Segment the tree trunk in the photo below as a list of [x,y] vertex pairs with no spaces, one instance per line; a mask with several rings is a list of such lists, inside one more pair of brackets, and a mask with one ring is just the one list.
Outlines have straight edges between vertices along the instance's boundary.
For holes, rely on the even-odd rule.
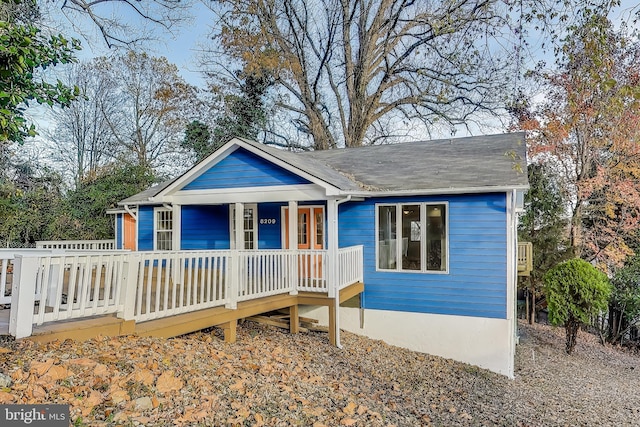
[[578,331],[580,324],[572,315],[565,324],[566,338],[566,353],[571,354],[575,348],[577,336]]
[[532,300],[531,309],[531,317],[530,324],[534,324],[536,321],[536,297],[535,292],[532,292],[531,295]]

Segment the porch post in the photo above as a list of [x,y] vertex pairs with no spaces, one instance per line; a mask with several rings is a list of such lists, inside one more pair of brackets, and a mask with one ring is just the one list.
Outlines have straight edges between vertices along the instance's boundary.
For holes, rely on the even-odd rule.
[[234,251],[232,251],[232,270],[231,279],[229,283],[229,302],[225,307],[232,309],[237,309],[237,302],[240,291],[244,286],[244,280],[242,260],[239,252],[244,249],[244,203],[235,203],[235,211],[234,215],[235,225],[235,235],[231,237],[234,243]]
[[298,290],[299,276],[299,258],[297,253],[298,247],[298,205],[297,201],[288,201],[288,247],[291,253],[290,284],[291,294],[297,294]]
[[177,251],[181,250],[181,205],[177,204],[173,204],[172,207],[172,250]]
[[327,233],[328,253],[328,266],[327,270],[328,274],[327,283],[328,293],[328,297],[334,299],[333,305],[329,307],[329,317],[330,339],[331,344],[341,348],[340,341],[339,308],[340,300],[339,294],[338,273],[337,269],[339,268],[337,260],[338,246],[338,204],[336,200],[331,199],[327,201],[327,223],[328,229]]
[[240,203],[236,202],[235,205],[235,230],[236,228],[235,236],[231,236],[234,240],[235,244],[234,245],[236,250],[244,250],[244,203]]
[[[36,284],[40,262],[40,257],[16,255],[14,261],[14,281],[12,287],[9,332],[17,339],[23,338],[31,336],[33,330]],[[41,305],[40,309],[44,310],[45,301],[41,299]]]

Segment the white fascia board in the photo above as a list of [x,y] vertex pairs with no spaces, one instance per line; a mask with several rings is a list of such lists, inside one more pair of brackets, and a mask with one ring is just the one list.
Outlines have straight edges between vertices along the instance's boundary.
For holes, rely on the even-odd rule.
[[510,192],[513,190],[529,190],[529,185],[519,185],[517,186],[504,186],[482,187],[451,188],[447,188],[420,190],[407,190],[385,191],[345,191],[340,193],[343,195],[351,195],[355,197],[384,197],[407,196],[416,196],[423,195],[427,196],[455,194],[472,194],[495,193]]
[[113,209],[108,209],[106,210],[106,214],[115,214],[113,215],[125,213],[127,212],[123,209],[115,208],[111,208]]
[[239,148],[243,148],[252,153],[268,161],[325,189],[326,194],[339,195],[339,189],[292,165],[260,149],[237,138],[233,138],[222,147],[217,150],[204,160],[199,163],[189,170],[174,182],[151,199],[153,201],[178,192],[183,187],[203,174],[217,163],[232,153]]
[[185,190],[163,197],[162,202],[167,203],[175,203],[183,205],[212,204],[241,203],[255,203],[297,201],[314,201],[327,199],[324,189],[312,184],[305,185],[253,187],[197,190]]

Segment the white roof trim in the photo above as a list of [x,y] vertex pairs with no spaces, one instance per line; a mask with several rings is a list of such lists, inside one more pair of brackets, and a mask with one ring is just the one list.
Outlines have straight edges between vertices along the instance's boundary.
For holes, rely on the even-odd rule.
[[199,177],[216,164],[225,158],[239,148],[243,148],[252,153],[268,161],[325,189],[327,195],[336,195],[340,194],[340,190],[336,187],[278,158],[238,138],[233,138],[224,145],[202,161],[197,164],[152,198],[154,200],[162,199],[162,197],[171,195],[177,192],[186,185]]
[[519,185],[517,186],[494,186],[478,187],[456,188],[443,188],[418,190],[374,191],[345,191],[341,194],[362,197],[390,197],[397,196],[436,195],[459,194],[477,194],[484,193],[507,192],[514,190],[529,190],[529,185]]
[[[187,190],[179,191],[171,195],[164,196],[161,202],[185,205],[212,204],[223,204],[239,202],[246,203],[282,202],[291,201],[308,201],[323,200],[327,197],[323,188],[313,184],[306,184],[306,185],[251,187],[221,189],[199,190]],[[155,201],[160,204],[160,199]]]

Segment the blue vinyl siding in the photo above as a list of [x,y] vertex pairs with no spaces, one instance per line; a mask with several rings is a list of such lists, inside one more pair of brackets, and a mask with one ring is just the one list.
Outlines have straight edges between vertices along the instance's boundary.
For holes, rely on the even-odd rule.
[[[351,202],[340,206],[339,247],[364,244],[364,275],[365,289],[362,302],[364,308],[374,309],[495,318],[506,318],[507,261],[506,226],[506,196],[503,192],[494,194],[426,197],[388,198],[371,199],[361,202]],[[449,238],[449,271],[445,273],[397,272],[376,271],[375,237],[375,203],[408,203],[412,202],[448,202]]]
[[[282,243],[281,232],[283,224],[281,224],[281,209],[283,205],[282,203],[264,203],[258,205],[258,249],[282,249]],[[270,220],[274,219],[276,223],[268,223],[271,221],[260,221],[263,220]]]
[[229,249],[230,245],[229,228],[229,209],[228,205],[213,205],[211,206],[183,206],[181,212],[182,221],[181,226],[181,250],[216,250]]
[[246,150],[240,148],[235,151],[188,184],[182,190],[217,189],[270,186],[304,184],[311,183],[303,178],[265,160]]
[[123,233],[122,226],[123,228],[122,219],[122,214],[116,214],[115,225],[116,225],[115,229],[116,245],[116,249],[122,249],[123,247],[123,240],[122,242]]
[[138,241],[137,247],[139,251],[149,250],[153,250],[153,237],[154,223],[153,225],[154,217],[154,206],[140,206],[138,210],[138,233],[137,237]]
[[[230,248],[230,242],[229,205],[217,205],[213,206],[182,206],[181,245],[181,250],[218,250]],[[258,205],[258,249],[281,249],[281,211],[282,203],[264,203]],[[266,221],[261,223],[260,219],[272,219],[276,222]]]

